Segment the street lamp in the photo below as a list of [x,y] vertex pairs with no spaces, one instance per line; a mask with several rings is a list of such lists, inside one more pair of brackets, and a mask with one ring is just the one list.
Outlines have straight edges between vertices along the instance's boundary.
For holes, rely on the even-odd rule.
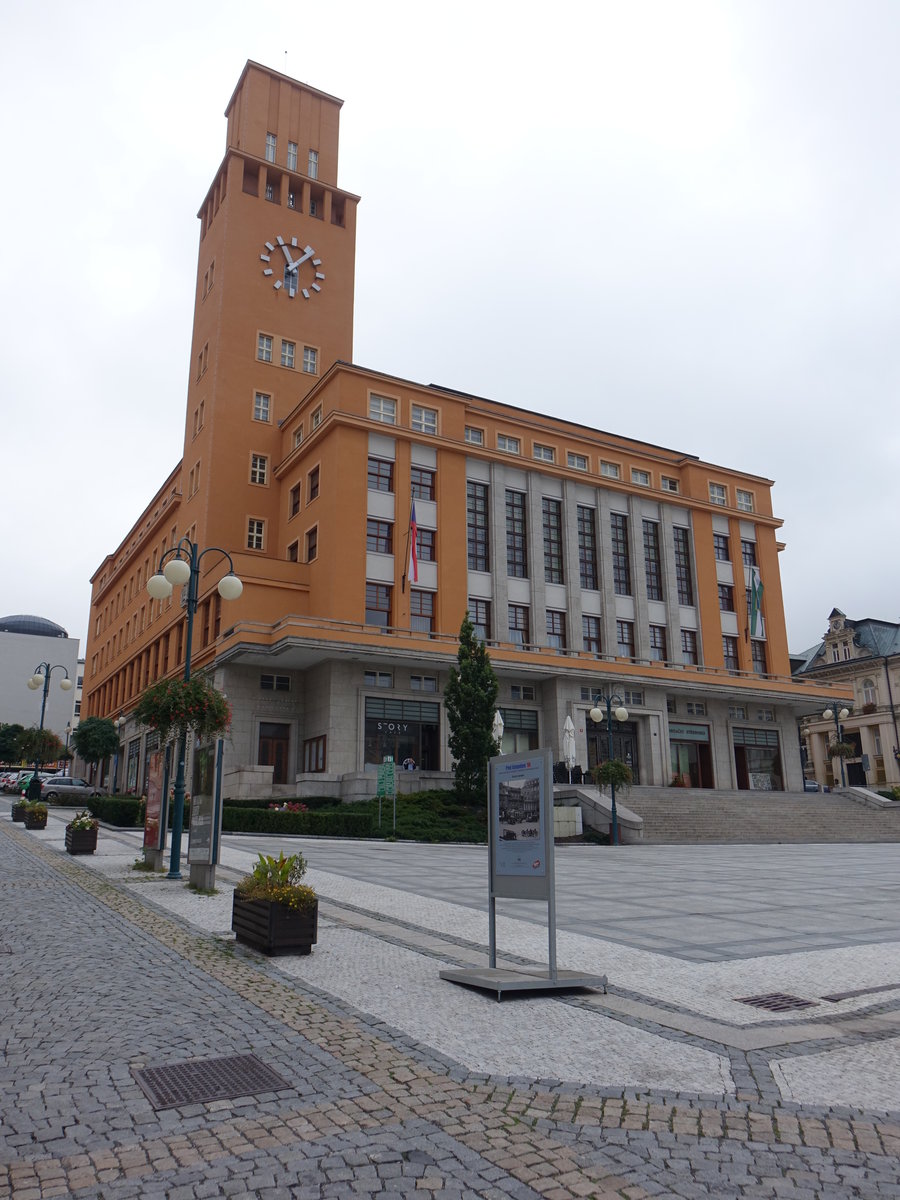
[[120,737],[122,729],[126,723],[126,719],[120,711],[119,717],[113,722],[117,736],[116,748],[113,759],[113,767],[108,789],[108,794],[113,795],[117,793],[117,780],[118,770]]
[[[65,678],[60,680],[60,688],[64,691],[69,691],[74,686],[73,681],[69,678],[67,668],[60,664],[51,665],[47,662],[41,662],[35,669],[32,676],[27,682],[27,686],[32,690],[42,689],[42,695],[39,733],[43,733],[46,705],[51,676],[54,670],[59,669],[65,671]],[[39,769],[40,761],[40,737],[36,749],[34,773],[27,790],[29,799],[39,799],[40,793]]]
[[[834,719],[836,734],[836,739],[838,743],[842,743],[843,737],[841,723],[850,715],[849,711],[845,706],[838,710],[836,705],[826,709],[822,714],[823,718],[827,720]],[[841,780],[842,788],[846,787],[846,782],[844,760],[843,755],[839,755],[841,770]]]
[[[606,721],[608,741],[608,757],[610,761],[614,758],[613,749],[613,721],[624,722],[629,718],[621,696],[612,691],[608,693],[599,692],[595,697],[594,704],[589,714],[592,721],[599,725]],[[611,844],[618,845],[618,831],[615,789],[615,781],[610,779],[611,801]],[[603,704],[606,710],[604,715]]]
[[[200,560],[206,553],[215,552],[228,559],[230,571],[219,580],[217,589],[222,598],[228,600],[236,599],[242,594],[243,584],[234,571],[234,565],[230,554],[221,548],[211,547],[202,550],[190,539],[184,536],[178,544],[165,552],[160,559],[158,572],[147,582],[147,590],[152,599],[163,600],[171,596],[174,587],[187,585],[184,681],[190,680],[193,619],[198,605]],[[180,866],[185,788],[186,733],[179,734],[177,750],[177,769],[174,787],[171,853],[168,879],[181,879]]]
[[66,756],[64,764],[64,775],[69,775],[69,770],[68,747],[69,741],[72,731],[72,726],[71,721],[67,721],[65,729],[65,750]]

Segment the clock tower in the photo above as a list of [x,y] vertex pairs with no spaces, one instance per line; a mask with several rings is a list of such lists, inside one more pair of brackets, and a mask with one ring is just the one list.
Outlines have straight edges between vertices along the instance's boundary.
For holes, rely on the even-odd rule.
[[336,360],[352,361],[356,205],[360,198],[337,187],[340,100],[253,62],[247,62],[228,105],[226,152],[200,209],[200,238],[182,474],[182,505],[179,534],[188,531],[197,542],[279,555],[273,541],[279,515],[279,492],[274,474],[281,456],[279,425]]

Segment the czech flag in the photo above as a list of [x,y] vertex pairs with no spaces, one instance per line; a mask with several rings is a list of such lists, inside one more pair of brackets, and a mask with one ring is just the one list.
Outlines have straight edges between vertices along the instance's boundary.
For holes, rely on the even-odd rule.
[[414,501],[411,504],[411,508],[409,532],[410,552],[408,573],[412,582],[418,582],[417,541],[417,525]]

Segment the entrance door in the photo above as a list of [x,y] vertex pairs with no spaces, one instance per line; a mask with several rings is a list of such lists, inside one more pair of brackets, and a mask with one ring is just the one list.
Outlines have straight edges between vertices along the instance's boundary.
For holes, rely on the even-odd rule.
[[273,784],[283,784],[288,782],[289,741],[290,726],[286,724],[261,722],[259,733],[258,764],[274,766]]
[[847,781],[849,786],[860,786],[864,787],[867,785],[866,774],[862,762],[858,760],[846,762],[846,773]]
[[[639,783],[637,744],[637,727],[635,722],[615,723],[612,735],[612,756],[621,761],[631,768],[634,784]],[[599,765],[609,759],[609,739],[605,724],[601,726],[594,725],[588,717],[587,745],[588,749],[588,764],[589,768]]]

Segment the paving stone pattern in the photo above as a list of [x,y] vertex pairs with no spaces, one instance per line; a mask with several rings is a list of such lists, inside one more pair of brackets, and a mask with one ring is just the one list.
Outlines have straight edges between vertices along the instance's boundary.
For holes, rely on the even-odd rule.
[[[693,1045],[728,1062],[735,1090],[716,1095],[622,1087],[594,1088],[561,1080],[473,1072],[342,999],[289,974],[280,966],[195,927],[124,885],[60,853],[52,842],[15,826],[0,816],[0,918],[8,954],[0,955],[0,1199],[33,1200],[56,1196],[110,1200],[160,1196],[181,1200],[219,1196],[277,1198],[368,1197],[515,1198],[772,1197],[787,1200],[900,1197],[900,1113],[786,1102],[774,1074],[779,1068],[779,1048],[748,1052],[698,1036]],[[131,1071],[204,1058],[253,1054],[291,1085],[280,1091],[154,1111]],[[661,1021],[632,1022],[685,1045],[692,1036]],[[835,1043],[812,1039],[803,1047],[811,1059]],[[560,1001],[559,1013],[583,1013],[586,1001]],[[389,944],[403,933],[385,922],[382,934]],[[865,1044],[876,1057],[883,1030]]]

